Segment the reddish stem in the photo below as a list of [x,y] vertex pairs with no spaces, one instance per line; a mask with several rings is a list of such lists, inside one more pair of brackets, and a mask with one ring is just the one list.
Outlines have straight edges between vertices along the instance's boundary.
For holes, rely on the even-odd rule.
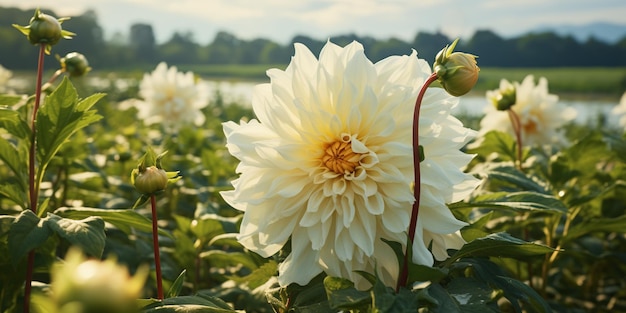
[[[36,188],[35,175],[36,147],[36,116],[39,108],[41,97],[43,70],[44,62],[45,44],[41,44],[39,50],[35,100],[31,124],[31,132],[32,130],[29,152],[29,185],[30,209],[37,215],[38,195],[38,188]],[[27,313],[30,311],[30,298],[31,294],[34,263],[34,250],[31,250],[28,255],[27,262],[26,277],[24,291],[24,312]]]
[[416,226],[419,212],[420,195],[421,187],[420,160],[419,137],[419,123],[420,109],[423,97],[429,85],[438,78],[436,73],[432,73],[424,83],[419,92],[415,104],[413,122],[413,152],[414,174],[415,183],[414,192],[415,201],[413,204],[408,236],[409,240],[407,244],[402,267],[398,281],[396,291],[399,291],[400,287],[406,287],[408,280],[408,265],[410,260],[408,259],[409,251],[415,239]]
[[157,221],[158,223],[156,208],[156,198],[154,194],[150,196],[151,200],[152,214],[152,225],[153,245],[155,262],[156,272],[157,287],[158,299],[164,299],[164,295],[163,291],[162,280],[161,266],[159,249],[158,234],[158,228]]

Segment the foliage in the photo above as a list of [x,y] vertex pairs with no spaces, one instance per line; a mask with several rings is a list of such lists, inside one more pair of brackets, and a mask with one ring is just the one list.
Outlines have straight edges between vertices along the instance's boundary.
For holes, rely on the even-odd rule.
[[[467,170],[484,179],[480,188],[468,200],[448,205],[457,217],[469,224],[461,230],[467,244],[433,267],[410,264],[409,288],[391,289],[370,273],[359,273],[372,284],[369,290],[357,290],[349,280],[321,275],[305,286],[294,285],[279,287],[275,276],[288,251],[267,259],[243,249],[236,238],[242,216],[223,201],[218,192],[228,189],[235,176],[235,160],[226,152],[222,121],[254,118],[251,110],[237,103],[225,103],[223,95],[218,91],[202,113],[207,117],[201,128],[185,124],[174,134],[158,124],[148,125],[136,118],[136,109],[118,104],[137,90],[111,87],[106,94],[98,93],[82,98],[80,84],[65,79],[48,93],[36,119],[38,212],[30,211],[27,171],[28,146],[33,135],[28,122],[33,99],[0,94],[0,227],[0,312],[18,312],[21,308],[28,252],[35,251],[35,294],[42,299],[49,296],[51,266],[75,245],[94,258],[114,257],[133,272],[152,262],[150,208],[133,204],[142,197],[133,187],[130,175],[148,146],[169,152],[165,167],[180,170],[183,177],[157,195],[164,284],[167,291],[164,301],[155,300],[154,267],[139,303],[142,312],[398,312],[613,312],[626,311],[626,231],[626,134],[609,126],[567,125],[569,144],[564,147],[524,147],[522,168],[514,167],[516,141],[505,133],[489,132],[480,144],[466,151],[477,155]],[[222,33],[220,45],[227,46],[237,39]],[[403,251],[398,243],[388,242],[401,261]],[[554,82],[571,72],[555,72]]]

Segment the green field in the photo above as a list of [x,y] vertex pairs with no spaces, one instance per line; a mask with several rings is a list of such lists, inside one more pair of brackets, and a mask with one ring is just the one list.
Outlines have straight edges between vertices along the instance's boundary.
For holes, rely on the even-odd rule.
[[[536,79],[543,76],[548,79],[550,92],[558,94],[566,98],[577,98],[581,99],[600,98],[611,100],[618,99],[626,90],[626,67],[602,68],[592,67],[594,68],[481,68],[479,79],[474,92],[482,93],[487,90],[498,88],[500,80],[504,78],[510,81],[520,81],[527,75],[533,74]],[[191,71],[205,78],[220,79],[266,80],[266,69],[275,68],[285,69],[285,65],[276,64],[268,65],[187,65],[179,66],[180,70]]]

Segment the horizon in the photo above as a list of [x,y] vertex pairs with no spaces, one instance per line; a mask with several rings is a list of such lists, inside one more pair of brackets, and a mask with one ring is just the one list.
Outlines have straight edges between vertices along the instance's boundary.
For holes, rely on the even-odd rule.
[[440,32],[451,38],[467,39],[477,30],[490,30],[502,37],[510,38],[542,29],[549,30],[558,26],[569,27],[569,32],[579,39],[589,35],[602,36],[602,32],[581,34],[580,27],[594,23],[609,23],[621,26],[626,30],[626,0],[602,0],[589,3],[584,0],[556,0],[548,2],[540,0],[515,0],[504,3],[496,0],[482,0],[469,3],[451,0],[412,3],[408,0],[389,1],[383,4],[376,0],[318,1],[310,0],[294,3],[284,0],[268,0],[263,3],[248,3],[243,0],[218,0],[207,2],[188,0],[173,4],[164,0],[151,1],[143,0],[88,0],[77,4],[68,0],[57,0],[54,5],[38,0],[0,0],[0,5],[20,8],[24,10],[37,8],[53,10],[59,17],[80,15],[91,9],[95,12],[107,40],[120,35],[127,37],[131,24],[142,23],[151,25],[158,43],[167,42],[176,32],[182,34],[190,32],[196,42],[210,42],[219,31],[226,31],[241,39],[265,38],[284,45],[297,35],[303,35],[318,39],[330,38],[339,35],[353,34],[364,37],[383,38],[396,38],[410,42],[418,32]]

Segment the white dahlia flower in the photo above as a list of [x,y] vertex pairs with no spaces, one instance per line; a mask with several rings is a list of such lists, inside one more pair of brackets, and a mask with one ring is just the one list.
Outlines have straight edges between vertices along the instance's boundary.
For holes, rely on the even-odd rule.
[[192,72],[183,73],[178,71],[176,66],[168,67],[166,63],[161,62],[151,74],[146,73],[140,83],[139,96],[144,100],[133,102],[137,108],[139,117],[148,123],[155,123],[159,122],[171,127],[186,123],[193,123],[198,126],[203,123],[205,118],[200,109],[208,105],[208,91],[205,85],[201,84],[196,78]]
[[[398,242],[405,247],[414,197],[411,188],[413,180],[412,131],[414,103],[420,88],[431,72],[426,61],[418,59],[415,51],[409,56],[392,56],[374,64],[368,60],[360,43],[354,42],[343,48],[329,42],[322,49],[318,60],[304,45],[295,44],[295,54],[286,70],[271,69],[267,72],[271,82],[254,87],[252,105],[258,120],[224,123],[228,149],[240,162],[237,168],[240,177],[233,181],[234,190],[223,192],[222,196],[233,207],[244,212],[238,240],[247,248],[265,257],[273,256],[291,239],[290,254],[279,266],[279,282],[282,287],[292,283],[303,285],[322,272],[352,280],[359,289],[369,286],[356,271],[376,272],[386,285],[395,286],[400,266],[393,251],[382,239]],[[445,204],[465,198],[476,186],[478,180],[460,170],[473,158],[459,150],[475,135],[448,112],[458,101],[440,88],[429,88],[423,100],[420,121],[420,144],[424,147],[425,159],[421,164],[421,204],[413,250],[413,263],[433,265],[433,254],[438,259],[447,258],[447,248],[458,248],[464,243],[458,231],[465,223],[456,219]],[[427,248],[432,243],[432,254]]]
[[617,105],[613,108],[611,113],[616,116],[619,117],[619,126],[624,127],[622,128],[626,127],[626,91],[622,96],[618,105]]
[[[513,86],[515,90],[515,103],[509,108],[516,113],[520,120],[522,141],[526,146],[539,145],[562,144],[566,141],[559,128],[576,118],[577,111],[573,108],[558,102],[558,96],[548,92],[548,80],[542,76],[536,86],[532,75],[527,75],[521,83],[515,82],[511,83],[503,79],[500,83],[500,89],[486,92],[486,98],[492,101],[498,98],[499,93],[506,92]],[[498,130],[514,135],[514,130],[507,111],[498,110],[491,105],[486,108],[485,115],[481,121],[479,135],[483,135],[492,130]]]

